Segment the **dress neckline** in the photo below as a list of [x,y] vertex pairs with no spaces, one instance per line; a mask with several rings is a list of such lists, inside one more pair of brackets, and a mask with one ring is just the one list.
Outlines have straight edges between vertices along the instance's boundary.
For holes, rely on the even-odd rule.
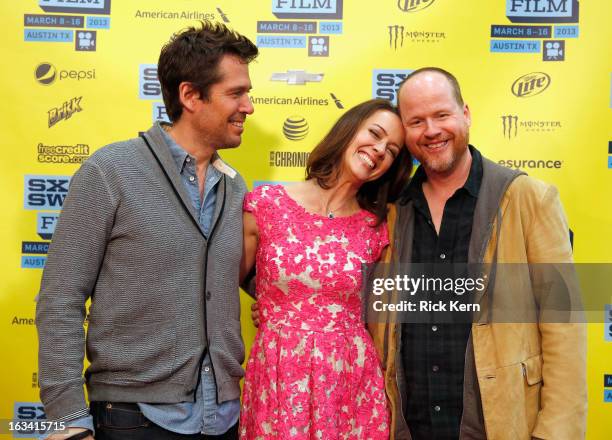
[[284,185],[277,185],[279,186],[284,197],[289,200],[290,204],[303,213],[314,218],[327,220],[332,221],[343,220],[347,220],[359,217],[366,216],[371,213],[361,208],[356,212],[350,215],[346,216],[337,216],[331,217],[317,213],[312,212],[308,210],[289,195]]

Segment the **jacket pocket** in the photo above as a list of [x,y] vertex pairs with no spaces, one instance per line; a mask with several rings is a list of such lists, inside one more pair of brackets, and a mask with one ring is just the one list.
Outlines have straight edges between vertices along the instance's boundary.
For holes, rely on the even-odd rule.
[[525,421],[527,425],[529,435],[535,427],[540,409],[540,393],[543,382],[542,371],[542,358],[541,354],[529,358],[522,362],[521,365],[525,381],[523,386],[524,394],[524,409]]
[[523,371],[523,375],[525,378],[528,385],[532,386],[542,382],[542,358],[541,353],[540,355],[534,356],[522,362],[521,363]]
[[106,350],[101,352],[104,359],[105,371],[108,375],[108,381],[123,383],[138,382],[151,383],[167,379],[172,373],[176,357],[176,330],[174,320],[145,325],[114,325],[110,340],[106,342]]

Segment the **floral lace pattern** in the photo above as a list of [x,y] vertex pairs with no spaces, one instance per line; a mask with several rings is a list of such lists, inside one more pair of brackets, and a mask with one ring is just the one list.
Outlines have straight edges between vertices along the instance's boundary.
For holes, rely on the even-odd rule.
[[328,218],[308,212],[288,195],[281,185],[259,187],[245,197],[244,209],[255,216],[259,231],[259,242],[256,257],[256,281],[261,322],[248,361],[243,394],[240,434],[242,440],[279,439],[387,439],[389,434],[389,418],[380,363],[371,339],[361,319],[361,264],[375,262],[388,242],[386,224],[374,228],[375,216],[363,210],[349,217]]

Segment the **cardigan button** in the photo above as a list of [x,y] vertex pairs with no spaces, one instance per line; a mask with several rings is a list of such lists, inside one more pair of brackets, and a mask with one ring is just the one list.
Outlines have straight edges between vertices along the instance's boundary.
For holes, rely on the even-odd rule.
[[212,295],[210,291],[207,291],[206,294],[206,299],[209,300],[210,300]]

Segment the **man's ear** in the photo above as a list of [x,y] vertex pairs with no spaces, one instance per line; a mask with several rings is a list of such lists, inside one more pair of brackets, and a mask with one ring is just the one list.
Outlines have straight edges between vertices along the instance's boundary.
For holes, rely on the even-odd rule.
[[194,112],[196,107],[201,99],[201,94],[194,86],[191,82],[181,82],[178,87],[179,95],[179,99],[182,106],[186,111],[190,112]]
[[467,104],[464,104],[463,109],[463,113],[466,120],[467,126],[470,127],[471,125],[471,114],[469,108]]

